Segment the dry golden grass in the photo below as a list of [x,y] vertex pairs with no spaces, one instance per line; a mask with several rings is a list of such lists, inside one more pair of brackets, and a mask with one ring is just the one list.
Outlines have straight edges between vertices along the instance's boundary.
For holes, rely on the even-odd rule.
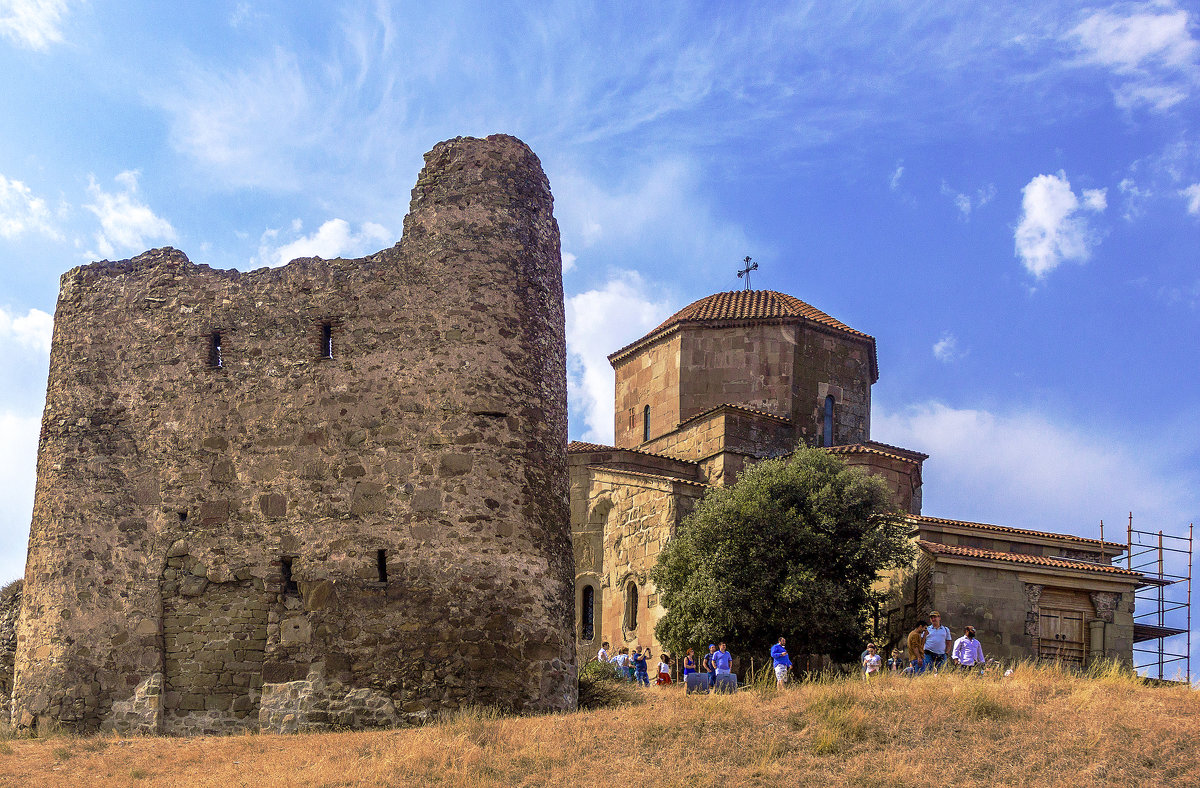
[[1200,786],[1200,695],[1187,687],[1152,688],[1114,672],[1086,679],[1047,668],[1024,667],[1008,680],[948,675],[911,679],[833,680],[796,685],[783,692],[743,692],[733,696],[684,696],[679,687],[646,690],[641,703],[612,709],[530,718],[503,718],[487,712],[464,713],[442,723],[415,730],[287,736],[258,735],[195,739],[90,737],[0,741],[0,784],[28,786],[384,786],[406,784],[468,786],[580,785],[693,786],[785,785],[924,786],[971,785]]

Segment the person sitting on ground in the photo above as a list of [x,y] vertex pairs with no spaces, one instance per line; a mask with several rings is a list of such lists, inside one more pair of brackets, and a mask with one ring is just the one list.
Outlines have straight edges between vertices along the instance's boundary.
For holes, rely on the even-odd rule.
[[788,671],[792,666],[791,661],[786,649],[786,641],[784,637],[780,637],[776,645],[772,647],[771,652],[776,680],[776,685],[777,689],[783,689],[787,680]]
[[882,657],[877,653],[875,643],[870,643],[867,647],[867,654],[863,659],[862,663],[864,670],[864,677],[869,678],[876,677],[881,674],[882,661]]
[[656,681],[656,685],[668,685],[672,683],[670,674],[671,666],[671,660],[669,655],[664,653],[660,655],[660,662],[658,666],[658,675]]
[[915,673],[922,673],[924,668],[924,641],[926,633],[927,620],[920,620],[907,637],[907,655],[910,661],[910,672]]
[[892,673],[899,673],[904,670],[906,663],[899,648],[895,648],[891,653],[891,657],[886,661],[886,669]]
[[966,669],[971,669],[977,666],[981,667],[986,664],[980,641],[976,639],[976,632],[974,627],[966,626],[964,635],[954,642],[952,656],[954,663]]

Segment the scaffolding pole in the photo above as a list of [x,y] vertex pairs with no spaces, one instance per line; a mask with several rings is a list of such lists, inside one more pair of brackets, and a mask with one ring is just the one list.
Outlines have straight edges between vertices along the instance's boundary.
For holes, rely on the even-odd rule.
[[[1134,669],[1147,673],[1157,671],[1153,678],[1166,679],[1165,673],[1169,667],[1181,667],[1186,680],[1190,681],[1192,572],[1193,568],[1193,524],[1189,524],[1187,537],[1169,535],[1160,530],[1156,532],[1134,529],[1132,511],[1128,516],[1126,550],[1124,560],[1126,567],[1145,576],[1151,582],[1135,591],[1134,630]],[[1183,563],[1186,555],[1186,571],[1175,571],[1175,565]],[[1177,650],[1180,640],[1184,643],[1182,652]],[[1184,623],[1184,627],[1172,626],[1176,622]],[[1103,523],[1101,523],[1101,536],[1103,544]]]

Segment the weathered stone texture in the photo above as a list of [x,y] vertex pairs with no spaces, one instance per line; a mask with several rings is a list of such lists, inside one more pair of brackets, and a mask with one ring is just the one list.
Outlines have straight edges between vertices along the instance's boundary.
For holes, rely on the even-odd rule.
[[[549,186],[536,157],[518,139],[500,136],[440,142],[426,157],[399,245],[359,260],[300,259],[280,268],[242,273],[197,266],[173,248],[73,269],[61,277],[16,667],[15,722],[92,730],[122,714],[143,713],[159,675],[161,729],[183,732],[231,731],[256,726],[272,686],[304,681],[317,663],[344,698],[385,698],[407,716],[475,703],[522,711],[572,708],[575,701],[571,556],[567,515],[565,357],[560,254]],[[325,326],[332,334],[332,357],[325,357]]]
[[8,724],[10,717],[14,670],[17,641],[17,623],[21,604],[23,581],[18,579],[0,591],[0,724]]

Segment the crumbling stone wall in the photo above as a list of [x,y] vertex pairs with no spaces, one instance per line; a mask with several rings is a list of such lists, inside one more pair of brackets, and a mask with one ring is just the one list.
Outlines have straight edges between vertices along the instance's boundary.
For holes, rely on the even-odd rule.
[[8,725],[10,718],[17,636],[16,629],[22,594],[23,580],[16,580],[0,589],[0,725]]
[[[122,262],[85,265],[63,274],[56,317],[16,662],[14,719],[19,725],[211,732],[252,728],[274,686],[307,680],[315,665],[348,706],[377,707],[384,698],[407,719],[472,703],[519,711],[571,709],[576,697],[572,620],[573,571],[567,506],[565,352],[559,240],[548,183],[534,154],[513,137],[440,142],[426,157],[399,245],[359,260],[301,259],[283,267],[241,273],[192,264],[179,250],[159,249]],[[365,725],[392,719],[373,712],[354,717]]]

